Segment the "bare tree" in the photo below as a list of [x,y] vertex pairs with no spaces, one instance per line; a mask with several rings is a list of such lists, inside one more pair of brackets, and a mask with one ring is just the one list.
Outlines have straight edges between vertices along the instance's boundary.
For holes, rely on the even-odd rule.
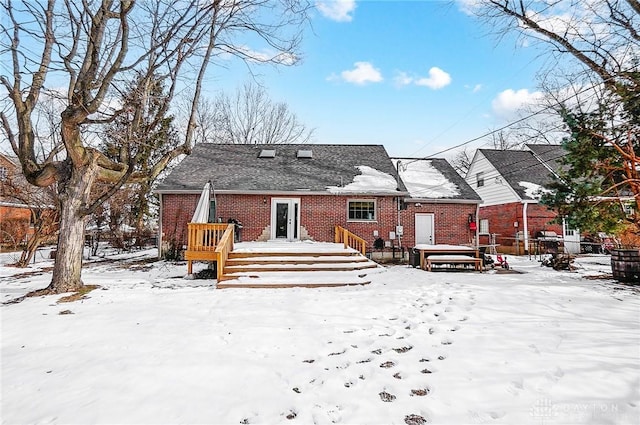
[[467,173],[470,167],[475,151],[470,151],[467,147],[463,147],[462,149],[457,151],[454,155],[450,162],[453,167],[460,175],[464,177]]
[[[51,283],[46,291],[52,293],[74,291],[82,287],[81,273],[84,230],[87,217],[124,184],[155,178],[174,158],[191,153],[197,107],[208,66],[216,55],[232,55],[247,61],[289,65],[297,62],[297,52],[309,5],[303,0],[282,0],[271,2],[248,0],[203,2],[198,0],[139,2],[131,0],[16,0],[0,0],[4,17],[1,24],[0,47],[10,59],[10,75],[1,75],[0,80],[14,111],[0,113],[4,131],[22,166],[23,174],[30,183],[37,186],[57,185],[60,207],[60,226],[57,255]],[[135,168],[138,158],[127,149],[121,150],[116,157],[109,157],[99,150],[101,128],[123,114],[131,114],[131,133],[135,135],[139,112],[113,102],[132,80],[150,88],[158,78],[166,85],[170,100],[186,85],[190,83],[193,94],[181,143],[148,166],[144,174]],[[36,151],[37,109],[43,90],[64,86],[64,109],[59,118],[62,158],[55,147],[46,152]],[[108,189],[94,199],[91,194],[95,182],[110,182]],[[263,44],[252,50],[246,44],[247,39],[258,39]],[[140,91],[142,106],[149,102],[150,89]]]
[[224,93],[220,94],[213,104],[208,104],[214,109],[204,117],[209,121],[201,125],[203,131],[209,130],[209,142],[243,144],[271,144],[308,143],[312,138],[314,129],[309,129],[299,121],[296,115],[291,111],[286,103],[272,101],[263,87],[253,82],[247,82],[242,87],[237,89],[233,98]]

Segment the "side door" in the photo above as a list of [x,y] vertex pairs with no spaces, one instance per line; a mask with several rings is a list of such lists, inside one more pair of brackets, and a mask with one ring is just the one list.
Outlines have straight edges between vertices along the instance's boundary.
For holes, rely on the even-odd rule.
[[428,213],[415,213],[415,244],[435,244],[434,229],[434,214]]

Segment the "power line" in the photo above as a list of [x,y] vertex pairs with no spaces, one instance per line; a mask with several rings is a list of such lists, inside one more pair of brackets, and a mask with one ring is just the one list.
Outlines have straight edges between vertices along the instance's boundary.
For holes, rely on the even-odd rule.
[[556,107],[569,100],[577,96],[595,88],[597,84],[595,83],[581,90],[562,100],[553,103],[539,110],[517,120],[511,122],[497,129],[488,132],[480,136],[471,139],[459,144],[427,156],[420,158],[416,158],[414,161],[431,158],[437,155],[441,155],[442,154],[469,144],[504,130],[514,125],[532,118],[552,108]]

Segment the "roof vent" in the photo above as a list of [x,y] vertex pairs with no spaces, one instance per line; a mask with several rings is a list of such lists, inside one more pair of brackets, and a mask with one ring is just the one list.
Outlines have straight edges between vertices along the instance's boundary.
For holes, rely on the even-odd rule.
[[297,158],[305,158],[310,159],[313,157],[312,150],[308,149],[310,150],[298,150],[297,153]]
[[274,149],[262,149],[259,155],[259,158],[275,158],[276,154],[276,150]]

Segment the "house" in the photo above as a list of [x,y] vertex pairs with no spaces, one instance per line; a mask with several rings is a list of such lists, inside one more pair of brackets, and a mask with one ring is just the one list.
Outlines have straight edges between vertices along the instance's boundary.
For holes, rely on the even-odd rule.
[[382,145],[341,145],[321,144],[289,145],[199,144],[194,147],[192,154],[177,165],[156,190],[160,198],[160,254],[176,246],[183,247],[187,244],[187,226],[193,215],[204,185],[210,180],[213,187],[209,220],[226,223],[234,219],[242,223],[241,241],[296,240],[334,241],[336,226],[340,226],[363,239],[370,248],[376,240],[382,240],[386,246],[407,248],[419,243],[473,243],[475,232],[469,222],[474,222],[480,198],[445,160],[391,159]]
[[31,231],[31,211],[29,206],[14,196],[14,183],[21,174],[19,169],[17,160],[4,154],[0,154],[0,244],[14,246],[20,244]]
[[509,150],[477,149],[465,178],[470,186],[479,194],[483,201],[479,211],[479,226],[480,242],[484,244],[498,244],[499,252],[521,254],[529,252],[535,246],[534,239],[552,238],[554,234],[564,242],[565,250],[579,252],[579,233],[561,224],[555,223],[556,213],[538,202],[547,185],[551,182],[555,171],[561,168],[561,159],[566,153],[561,145],[526,145],[526,150]]

